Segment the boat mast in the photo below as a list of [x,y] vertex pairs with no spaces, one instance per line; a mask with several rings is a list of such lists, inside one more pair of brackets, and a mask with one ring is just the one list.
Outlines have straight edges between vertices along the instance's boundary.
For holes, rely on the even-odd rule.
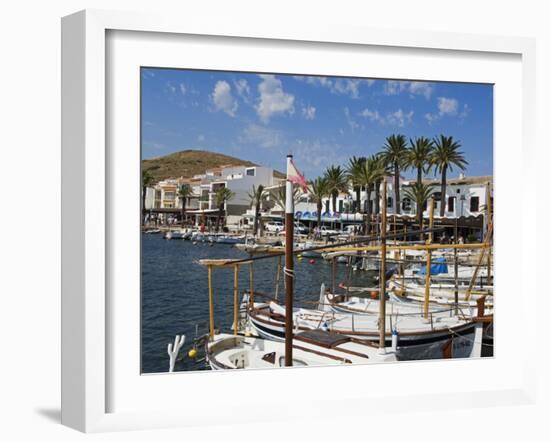
[[285,270],[284,268],[285,279],[285,366],[292,366],[293,354],[292,356],[293,344],[293,285],[294,281],[293,250],[294,223],[293,216],[294,212],[293,195],[293,184],[288,178],[292,160],[292,155],[288,154],[287,159],[286,201],[285,208]]
[[386,321],[386,304],[385,300],[386,270],[386,226],[387,204],[387,184],[386,179],[384,176],[382,194],[382,215],[380,233],[381,244],[380,249],[381,256],[380,269],[380,275],[379,279],[380,283],[379,296],[379,349],[385,349]]
[[[425,291],[424,300],[423,315],[425,319],[428,319],[429,313],[429,308],[431,277],[431,263],[432,253],[430,248],[428,248],[427,251],[426,269],[425,276]],[[433,229],[434,205],[435,198],[433,196],[430,198],[429,213],[429,229],[432,229]],[[433,234],[432,230],[430,230],[428,240],[426,244],[431,246],[433,238]]]

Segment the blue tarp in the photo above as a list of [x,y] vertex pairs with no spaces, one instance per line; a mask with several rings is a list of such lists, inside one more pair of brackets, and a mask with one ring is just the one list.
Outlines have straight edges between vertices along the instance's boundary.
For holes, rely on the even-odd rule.
[[[432,262],[431,267],[431,275],[435,275],[443,273],[448,273],[448,266],[447,266],[445,258],[441,257],[437,258]],[[426,273],[426,266],[422,266],[421,270],[419,272],[420,275],[425,275]]]

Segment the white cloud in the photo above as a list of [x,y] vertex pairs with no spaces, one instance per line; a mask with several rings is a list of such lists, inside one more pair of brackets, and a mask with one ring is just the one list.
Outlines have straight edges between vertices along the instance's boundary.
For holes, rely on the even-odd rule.
[[306,120],[311,120],[315,119],[316,113],[316,109],[314,106],[308,105],[304,107],[302,107],[302,114]]
[[200,134],[197,138],[197,139],[199,142],[203,142],[205,140],[205,136],[202,134]]
[[407,124],[411,123],[414,111],[410,111],[406,114],[401,108],[396,111],[391,113],[386,114],[386,121],[391,125],[396,125],[399,127],[403,127]]
[[333,84],[331,90],[338,94],[344,95],[348,95],[352,98],[359,98],[359,80],[347,79],[343,80],[338,78]]
[[361,127],[351,115],[351,114],[348,107],[344,107],[344,114],[346,118],[346,120],[352,132],[353,132]]
[[418,95],[423,95],[426,99],[430,98],[433,90],[433,86],[429,83],[425,82],[412,81],[409,86],[409,91],[411,94]]
[[367,108],[366,108],[359,114],[362,116],[370,120],[371,121],[377,121],[382,122],[383,118],[381,116],[378,111],[374,111]]
[[295,79],[299,81],[304,81],[308,84],[329,89],[331,93],[339,95],[348,95],[353,99],[359,98],[359,87],[363,81],[365,83],[370,87],[374,82],[374,80],[348,79],[342,78],[332,78],[316,76],[294,76]]
[[458,105],[458,100],[452,98],[442,97],[438,97],[438,107],[440,114],[447,114],[454,115],[457,113]]
[[467,104],[464,104],[463,107],[462,111],[460,112],[459,117],[462,118],[462,119],[467,117],[468,116],[471,109],[470,108]]
[[457,115],[461,118],[465,118],[468,114],[470,110],[469,106],[466,104],[464,104],[462,110],[459,115],[460,104],[458,100],[453,98],[443,97],[438,97],[437,101],[438,103],[437,105],[438,111],[433,113],[428,113],[424,115],[429,124],[431,124],[442,118],[446,116],[457,116]]
[[426,99],[430,98],[433,91],[433,85],[427,82],[411,81],[406,81],[388,80],[384,86],[384,94],[389,95],[395,95],[406,92],[410,94],[412,97],[416,95],[423,95]]
[[237,93],[244,101],[248,103],[249,102],[250,94],[250,87],[246,79],[240,79],[234,82],[234,83]]
[[322,170],[331,165],[336,165],[341,163],[343,158],[341,154],[342,146],[338,144],[331,143],[318,139],[296,139],[291,142],[289,147],[290,151],[294,152],[294,156],[297,166],[306,174],[306,178],[312,178],[316,175],[322,173]]
[[224,112],[233,117],[235,116],[235,113],[238,107],[238,103],[237,102],[232,95],[231,90],[231,86],[226,81],[222,80],[217,82],[215,86],[211,97],[214,103],[216,110],[220,110]]
[[399,127],[403,127],[406,125],[411,123],[414,112],[412,110],[408,112],[403,111],[401,108],[393,112],[388,112],[384,115],[381,114],[376,110],[365,108],[359,115],[363,117],[368,119],[373,122],[377,122],[383,125],[394,125]]
[[179,86],[180,91],[182,95],[185,95],[187,93],[187,89],[184,83],[180,83]]
[[273,75],[259,75],[262,80],[258,86],[259,95],[260,94],[256,108],[258,115],[263,122],[268,122],[270,118],[274,115],[287,113],[292,114],[294,111],[294,96],[283,91],[282,82]]
[[284,146],[286,143],[286,139],[283,132],[255,124],[251,124],[245,128],[238,140],[242,143],[247,144],[253,144],[263,148],[272,148]]

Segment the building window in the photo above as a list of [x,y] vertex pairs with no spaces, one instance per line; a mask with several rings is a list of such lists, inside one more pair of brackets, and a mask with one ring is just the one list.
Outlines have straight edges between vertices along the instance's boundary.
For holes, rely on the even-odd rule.
[[330,201],[328,198],[325,203],[325,212],[328,212],[326,213],[330,212],[329,206],[330,202]]
[[249,176],[255,176],[255,168],[250,168],[246,169],[246,175]]
[[340,200],[338,204],[338,212],[342,213],[343,211],[343,200]]
[[478,212],[479,210],[479,197],[477,196],[472,196],[470,199],[470,212]]
[[393,198],[391,197],[387,197],[387,208],[392,208],[393,206]]
[[406,197],[405,197],[402,202],[402,207],[403,211],[410,211],[411,209],[411,202],[410,198]]
[[441,196],[442,196],[441,192],[434,192],[433,195],[434,199],[436,202],[441,201]]
[[449,197],[448,200],[448,211],[454,213],[455,209],[454,210],[456,197]]

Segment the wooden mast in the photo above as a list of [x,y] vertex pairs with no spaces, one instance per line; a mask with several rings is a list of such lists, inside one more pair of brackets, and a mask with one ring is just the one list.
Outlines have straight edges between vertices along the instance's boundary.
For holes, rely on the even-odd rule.
[[[487,231],[492,230],[492,208],[491,199],[490,182],[488,182],[486,189],[487,197],[486,195],[487,201]],[[489,244],[489,248],[487,258],[487,284],[490,285],[491,283],[491,239],[490,236],[487,240]]]
[[[455,288],[454,295],[455,309],[455,313],[458,314],[458,303],[459,299],[458,292],[458,249],[454,247],[454,282]],[[455,245],[458,244],[458,219],[459,218],[455,217],[454,236],[454,241]]]
[[[426,270],[425,279],[424,313],[424,318],[427,319],[429,312],[430,287],[431,271],[431,258],[432,254],[430,249],[428,249],[427,252]],[[430,230],[427,243],[431,246],[433,235],[432,231],[433,225],[434,201],[433,196],[430,200],[429,223],[429,228]]]
[[234,301],[234,335],[236,336],[238,333],[239,306],[238,301],[238,278],[239,266],[235,264],[234,269],[234,285],[233,289]]
[[385,349],[386,321],[386,305],[385,298],[386,290],[385,292],[386,278],[386,234],[387,196],[387,183],[385,177],[383,181],[382,200],[382,214],[380,235],[381,241],[381,246],[380,251],[381,255],[380,272],[379,282],[380,280],[379,301],[380,305],[379,312],[379,349]]
[[285,268],[284,272],[285,276],[285,366],[292,366],[293,356],[293,293],[294,279],[293,246],[294,226],[293,213],[294,215],[293,198],[293,183],[289,181],[288,176],[292,160],[292,155],[287,155],[287,170],[286,193],[285,216]]
[[212,273],[212,266],[209,264],[207,268],[208,272],[208,280],[209,302],[209,334],[210,338],[214,338],[214,317],[213,296]]

